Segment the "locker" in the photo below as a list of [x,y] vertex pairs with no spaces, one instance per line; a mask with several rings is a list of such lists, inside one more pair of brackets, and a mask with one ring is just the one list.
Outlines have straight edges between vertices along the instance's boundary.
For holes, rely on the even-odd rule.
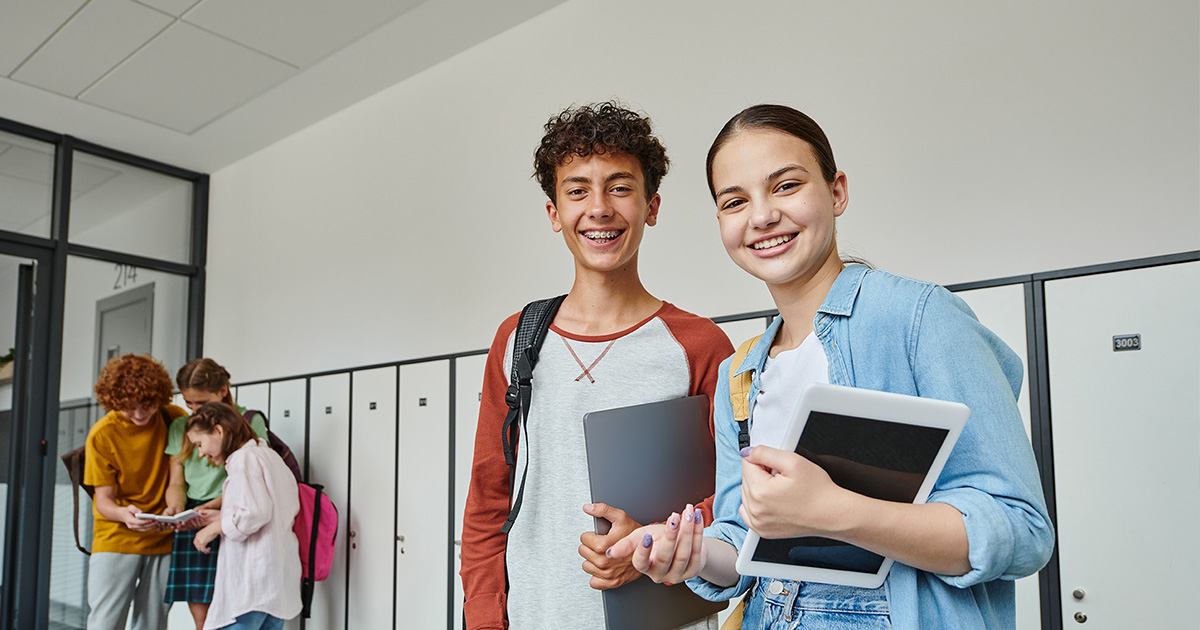
[[[1200,404],[1200,263],[1192,262],[1045,282],[1045,296],[1058,523],[1063,626],[1102,629],[1195,627],[1192,572],[1200,557]],[[1118,339],[1138,334],[1136,345]]]
[[[1026,334],[1027,327],[1023,283],[955,292],[972,308],[980,321],[1004,341],[1020,357],[1023,368],[1023,381],[1018,403],[1027,435],[1031,435],[1031,423],[1029,393],[1028,346]],[[1042,627],[1039,576],[1036,574],[1016,581],[1016,629],[1021,630],[1038,630]]]
[[408,628],[447,628],[452,587],[449,581],[453,545],[450,519],[451,499],[449,495],[450,411],[449,360],[403,365],[400,369],[399,449],[396,497],[396,534],[397,565],[394,584],[397,626]]
[[[270,395],[270,408],[269,412],[270,430],[280,437],[291,449],[303,473],[305,465],[305,424],[307,404],[306,379],[296,379],[288,381],[279,381],[271,384]],[[263,408],[264,413],[269,411]]]
[[464,596],[461,580],[458,576],[461,564],[462,519],[468,492],[484,369],[487,359],[486,354],[457,358],[455,384],[456,399],[455,412],[455,467],[454,471],[455,509],[455,548],[453,568],[454,594],[451,607],[455,630],[461,630],[463,626],[462,607]]
[[262,383],[253,385],[238,387],[234,393],[236,404],[250,410],[260,410],[265,414],[269,414],[270,398],[270,391],[271,385],[268,383]]
[[339,510],[338,544],[330,574],[326,581],[317,583],[314,592],[311,617],[306,624],[308,630],[340,630],[346,628],[347,568],[349,545],[348,527],[350,506],[349,502],[350,422],[349,408],[350,398],[349,374],[328,375],[311,379],[311,397],[309,401],[309,434],[312,446],[309,450],[309,482],[324,484],[326,492]]
[[349,537],[347,609],[347,628],[379,627],[392,621],[394,591],[389,581],[394,571],[394,551],[396,452],[396,366],[353,372],[351,399],[352,409],[349,506],[345,511]]

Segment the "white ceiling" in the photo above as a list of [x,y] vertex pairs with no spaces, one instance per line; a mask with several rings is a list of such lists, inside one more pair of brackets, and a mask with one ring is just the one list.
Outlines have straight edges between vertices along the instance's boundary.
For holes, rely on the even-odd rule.
[[564,0],[187,0],[0,0],[0,116],[190,169],[210,173],[555,6]]

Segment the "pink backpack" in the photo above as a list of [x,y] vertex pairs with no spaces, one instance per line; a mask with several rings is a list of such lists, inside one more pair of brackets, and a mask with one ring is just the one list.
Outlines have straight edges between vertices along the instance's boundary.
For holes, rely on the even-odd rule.
[[323,486],[318,484],[308,484],[302,482],[298,484],[300,508],[295,520],[293,529],[298,539],[302,571],[302,616],[307,619],[310,615],[310,611],[314,582],[324,580],[328,577],[336,547],[336,538],[338,526],[338,512],[331,500],[323,491]]

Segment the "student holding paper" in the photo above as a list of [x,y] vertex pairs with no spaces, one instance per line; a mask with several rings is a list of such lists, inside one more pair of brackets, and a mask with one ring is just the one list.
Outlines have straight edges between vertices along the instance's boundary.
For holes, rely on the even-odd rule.
[[[227,476],[225,466],[201,456],[187,439],[185,430],[189,417],[183,415],[171,424],[165,451],[171,458],[166,514],[170,515],[193,509],[199,511],[207,519],[195,519],[178,527],[173,541],[171,565],[164,599],[168,603],[186,601],[197,630],[202,630],[213,595],[217,569],[219,538],[211,542],[212,553],[201,553],[194,545],[195,530],[219,516],[222,500],[222,486]],[[211,358],[200,358],[188,362],[177,372],[176,382],[186,405],[192,413],[208,402],[222,402],[244,415],[245,409],[237,407],[230,392],[230,373]],[[252,415],[250,427],[256,437],[266,439],[267,431],[264,417],[257,413]]]
[[168,480],[168,458],[163,452],[168,433],[167,421],[186,415],[184,410],[170,404],[173,390],[169,375],[161,363],[149,355],[127,354],[109,361],[100,373],[94,389],[99,404],[109,411],[88,431],[84,483],[95,487],[93,508],[94,528],[87,580],[88,630],[113,630],[126,627],[127,616],[132,630],[165,630],[169,606],[162,601],[170,558],[172,532],[162,529],[155,520],[137,517],[142,513],[160,513],[166,506],[164,496]]
[[[638,529],[608,551],[614,557],[632,556],[634,566],[659,582],[687,581],[695,592],[714,601],[749,593],[744,614],[744,628],[994,628],[1014,625],[1014,579],[1037,572],[1048,560],[1055,542],[1030,444],[1015,402],[1022,378],[1019,358],[976,319],[964,302],[941,287],[842,262],[836,247],[835,221],[848,207],[847,177],[836,168],[826,135],[812,119],[788,106],[758,105],[737,114],[719,133],[708,154],[707,169],[723,245],[735,263],[766,284],[781,314],[735,370],[752,373],[749,404],[751,446],[740,449],[730,396],[730,358],[721,365],[716,399],[717,483],[713,525],[703,529],[686,520]],[[804,383],[814,381],[962,402],[972,414],[925,505],[874,500],[837,487],[820,467],[794,453],[760,445],[778,442]],[[765,538],[819,536],[849,543],[896,560],[883,587],[871,589],[740,576],[733,565],[749,527]]]

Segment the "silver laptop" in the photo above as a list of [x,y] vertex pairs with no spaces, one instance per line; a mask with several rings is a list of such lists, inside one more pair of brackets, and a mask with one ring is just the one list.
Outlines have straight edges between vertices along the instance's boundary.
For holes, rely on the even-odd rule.
[[[697,504],[715,493],[715,447],[709,424],[709,397],[700,395],[659,402],[586,413],[583,420],[592,499],[623,510],[641,524],[660,523],[689,503]],[[607,630],[670,630],[726,609],[728,602],[710,602],[696,595],[684,584],[665,586],[643,577],[619,588],[602,591]],[[602,534],[609,532],[610,522],[596,518],[596,532]]]

